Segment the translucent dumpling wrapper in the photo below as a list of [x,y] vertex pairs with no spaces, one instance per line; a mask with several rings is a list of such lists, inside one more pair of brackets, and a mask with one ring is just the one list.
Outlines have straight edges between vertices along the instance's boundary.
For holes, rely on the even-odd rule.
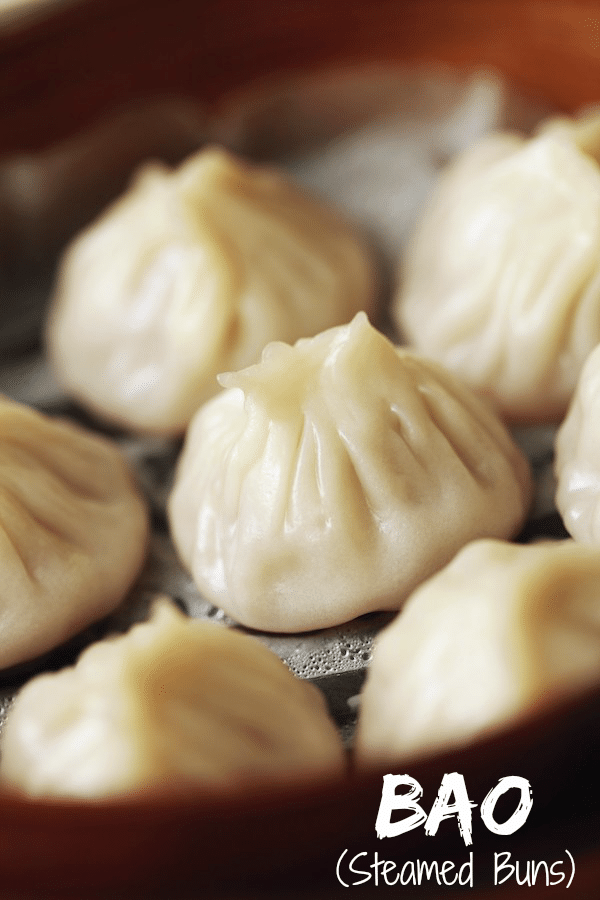
[[0,398],[0,643],[0,667],[6,667],[29,660],[57,646],[93,622],[109,614],[121,603],[142,567],[146,553],[149,527],[146,505],[127,465],[116,445],[73,424],[55,419],[4,398]]
[[600,344],[589,356],[582,370],[567,415],[556,434],[554,463],[557,486],[556,504],[568,532],[576,539],[600,547]]
[[442,175],[403,258],[393,315],[404,338],[464,378],[470,385],[494,398],[505,418],[517,422],[559,421],[564,414],[584,360],[600,337],[600,116],[597,112],[579,120],[551,119],[532,139],[505,132],[490,135],[459,156]]
[[33,678],[18,695],[3,730],[0,774],[4,784],[34,796],[58,796],[82,798],[128,797],[186,792],[195,786],[226,793],[276,782],[289,782],[343,775],[346,767],[345,750],[318,688],[295,677],[275,654],[255,638],[209,621],[189,619],[164,597],[154,604],[150,621],[135,625],[127,634],[95,643],[83,652],[75,666]]
[[358,765],[387,764],[408,756],[419,756],[469,743],[569,697],[600,680],[600,553],[570,540],[523,545],[489,539],[474,542],[464,548],[449,565],[415,590],[396,619],[378,637],[361,699],[354,754]]
[[359,313],[352,322],[290,345],[279,343],[268,345],[259,364],[220,378],[226,390],[199,411],[189,428],[168,506],[170,528],[179,554],[192,573],[202,595],[247,626],[270,631],[292,632],[334,626],[370,611],[397,609],[416,584],[446,563],[463,544],[477,536],[510,536],[520,529],[529,504],[530,467],[493,411],[440,366],[404,349],[398,349]]
[[59,380],[73,396],[102,416],[130,428],[159,433],[181,433],[198,407],[219,390],[216,374],[257,362],[265,345],[272,340],[292,341],[349,320],[359,309],[373,310],[377,288],[372,253],[356,230],[325,204],[304,193],[287,177],[273,169],[252,166],[217,148],[206,148],[175,170],[149,163],[137,176],[128,191],[73,242],[63,258],[47,327],[47,348]]

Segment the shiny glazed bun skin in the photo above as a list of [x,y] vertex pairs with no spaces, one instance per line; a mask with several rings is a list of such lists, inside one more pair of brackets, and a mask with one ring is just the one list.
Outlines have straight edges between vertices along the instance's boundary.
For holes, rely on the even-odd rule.
[[419,587],[410,597],[404,609],[376,640],[371,665],[361,697],[354,756],[359,767],[434,753],[471,742],[599,681],[600,655],[598,585],[600,578],[600,553],[570,540],[523,545],[488,539],[468,544],[449,565]]
[[175,170],[150,163],[138,173],[128,191],[72,242],[62,260],[46,328],[47,348],[56,376],[66,390],[98,415],[133,430],[170,434],[182,433],[198,407],[219,390],[216,374],[256,363],[265,345],[272,340],[293,341],[349,319],[358,309],[374,310],[377,288],[372,253],[355,230],[325,204],[304,193],[291,179],[273,169],[253,166],[213,146],[200,151]]
[[292,632],[336,625],[373,610],[398,609],[415,585],[446,563],[463,544],[476,536],[513,536],[522,525],[529,505],[531,486],[529,465],[493,412],[440,366],[393,344],[369,324],[366,314],[359,312],[352,322],[290,345],[270,344],[257,365],[220,377],[226,389],[198,412],[189,428],[168,506],[170,528],[176,547],[204,596],[243,624],[261,630]]
[[92,799],[187,793],[195,788],[226,793],[284,782],[344,775],[346,757],[333,721],[329,718],[323,697],[316,687],[295,677],[278,657],[255,638],[214,623],[187,618],[165,597],[155,602],[150,620],[134,626],[127,634],[97,642],[84,651],[75,666],[34,678],[24,687],[11,710],[3,734],[0,772],[4,785],[35,797],[50,796]]
[[2,574],[0,581],[0,668],[29,660],[55,647],[93,622],[112,612],[123,600],[143,566],[149,533],[148,512],[130,471],[116,445],[69,422],[53,419],[1,396],[0,401],[0,558]]
[[568,412],[556,435],[554,465],[557,484],[556,505],[562,516],[565,527],[575,539],[596,546],[600,546],[600,344],[588,357],[580,375]]
[[559,422],[563,417],[585,358],[600,338],[600,116],[597,111],[580,120],[550,119],[531,139],[508,133],[491,134],[458,156],[443,173],[429,203],[422,214],[403,259],[393,315],[403,338],[493,399],[505,419],[514,422]]

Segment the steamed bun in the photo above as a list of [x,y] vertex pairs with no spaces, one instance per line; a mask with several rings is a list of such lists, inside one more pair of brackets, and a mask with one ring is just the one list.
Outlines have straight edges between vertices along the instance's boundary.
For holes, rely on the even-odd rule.
[[47,349],[59,380],[69,392],[100,415],[132,429],[168,433],[181,433],[200,404],[218,391],[217,373],[255,363],[269,340],[291,341],[348,320],[358,309],[373,309],[376,287],[372,253],[348,224],[321,202],[306,195],[285,176],[273,170],[251,166],[212,146],[199,152],[174,171],[151,163],[139,173],[128,191],[72,243],[62,262],[47,327]]
[[530,467],[498,419],[487,406],[438,365],[391,344],[360,312],[351,323],[294,344],[273,343],[265,349],[260,363],[219,379],[226,389],[198,412],[189,428],[168,506],[171,531],[182,561],[190,569],[202,595],[243,624],[263,630],[289,632],[334,626],[370,611],[397,609],[414,586],[447,562],[464,543],[477,536],[511,536],[522,526],[530,496]]
[[600,344],[589,356],[582,370],[566,417],[556,434],[554,463],[557,485],[556,504],[568,532],[579,541],[600,546]]
[[70,423],[56,420],[5,398],[0,398],[0,614],[0,667],[11,666],[44,653],[115,609],[125,596],[141,568],[145,557],[149,526],[145,504],[117,447],[106,439],[93,435]]
[[386,764],[408,755],[419,755],[466,743],[570,695],[600,680],[600,604],[597,597],[600,578],[600,553],[570,540],[524,545],[484,539],[467,545],[448,566],[419,587],[411,596],[401,614],[377,637],[367,680],[361,696],[355,751],[359,764]]
[[531,139],[507,133],[492,134],[462,154],[448,167],[421,218],[403,259],[400,286],[394,302],[394,318],[405,339],[464,378],[471,386],[494,398],[505,418],[516,422],[559,421],[563,416],[583,362],[600,338],[600,113],[579,120],[552,119]]
[[4,783],[30,795],[87,798],[180,792],[199,785],[226,791],[278,781],[343,774],[346,755],[318,688],[295,677],[272,651],[251,637],[211,622],[188,619],[164,598],[155,603],[150,621],[134,626],[127,634],[90,645],[72,668],[34,678],[22,690],[8,716],[2,738],[1,775]]

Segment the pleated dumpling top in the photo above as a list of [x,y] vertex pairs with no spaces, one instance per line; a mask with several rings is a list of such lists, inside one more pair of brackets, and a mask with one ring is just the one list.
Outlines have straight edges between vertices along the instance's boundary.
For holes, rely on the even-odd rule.
[[569,540],[524,545],[495,540],[480,540],[467,545],[450,564],[414,591],[400,615],[377,637],[370,668],[361,699],[355,750],[359,765],[398,763],[400,759],[425,755],[468,743],[497,731],[600,682],[600,606],[597,587],[600,579],[600,555],[595,549]]
[[145,558],[149,527],[146,505],[116,444],[66,421],[57,420],[6,398],[0,400],[0,667],[13,666],[47,651],[114,610],[122,601],[137,576]]
[[47,347],[57,376],[68,391],[101,416],[133,429],[161,433],[181,433],[198,407],[218,390],[217,373],[255,363],[269,340],[292,341],[349,320],[359,309],[373,310],[377,281],[371,251],[353,227],[324,203],[306,194],[281,172],[243,162],[221,149],[209,147],[194,155],[175,171],[154,163],[140,171],[128,191],[71,243],[62,261],[47,326]]
[[393,344],[360,313],[350,322],[294,344],[270,344],[258,364],[220,378],[226,389],[199,411],[189,427],[169,504],[169,523],[178,551],[205,596],[247,626],[266,630],[292,632],[332,626],[374,610],[399,608],[413,586],[442,566],[470,538],[485,536],[512,536],[522,526],[529,504],[532,483],[528,463],[496,415],[466,387],[437,364]]
[[564,414],[585,358],[600,339],[600,114],[596,112],[580,119],[551,119],[531,138],[509,133],[491,134],[456,158],[442,174],[402,259],[399,288],[394,303],[394,316],[404,339],[457,373],[473,387],[493,398],[506,419],[516,422],[559,422]]
[[188,794],[193,788],[229,793],[276,783],[341,776],[345,773],[346,759],[341,741],[318,688],[294,676],[281,660],[257,639],[213,622],[188,619],[166,597],[156,601],[149,621],[135,625],[127,634],[101,641],[84,651],[75,666],[33,678],[23,689],[10,712],[3,732],[0,774],[4,784],[33,796],[54,796],[84,798],[129,797],[152,794]]

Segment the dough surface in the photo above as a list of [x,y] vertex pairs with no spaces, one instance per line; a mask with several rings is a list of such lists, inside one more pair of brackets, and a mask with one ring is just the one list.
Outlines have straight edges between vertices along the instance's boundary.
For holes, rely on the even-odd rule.
[[0,619],[0,668],[29,660],[47,651],[114,610],[124,598],[142,566],[145,557],[149,528],[146,505],[119,450],[108,440],[65,421],[56,420],[0,396]]
[[476,739],[598,681],[600,674],[599,601],[600,553],[570,540],[521,545],[495,540],[481,540],[466,546],[449,565],[418,588],[410,597],[403,611],[377,638],[369,672],[361,699],[355,750],[359,764],[394,762],[406,756],[428,754]]
[[163,598],[155,603],[150,621],[135,625],[127,634],[90,645],[74,666],[57,673],[40,675],[25,686],[11,710],[3,734],[0,773],[5,784],[31,795],[94,798],[189,792],[194,786],[220,790],[221,794],[270,783],[343,775],[346,765],[344,749],[318,688],[295,677],[276,655],[255,638],[214,623],[187,618]]
[[558,422],[563,416],[585,358],[600,338],[600,117],[598,112],[580,120],[552,119],[531,139],[508,133],[492,134],[461,154],[442,174],[430,202],[423,213],[403,259],[398,292],[394,302],[394,318],[404,338],[466,380],[473,387],[492,397],[507,420],[518,422]]
[[182,433],[197,407],[218,391],[217,374],[257,362],[265,345],[272,340],[292,341],[349,320],[359,309],[373,310],[377,288],[372,253],[355,230],[323,202],[315,200],[277,170],[252,166],[212,146],[199,152],[174,171],[152,163],[140,171],[127,192],[73,242],[63,258],[47,325],[47,348],[58,379],[70,393],[101,416],[138,431]]
[[600,344],[589,356],[582,370],[567,415],[556,435],[554,464],[557,484],[556,504],[567,530],[576,539],[596,546],[600,545]]
[[241,623],[261,630],[289,632],[317,629],[345,622],[370,611],[399,608],[412,587],[446,563],[465,542],[479,536],[512,536],[522,525],[531,496],[529,465],[493,412],[440,366],[404,349],[398,349],[359,313],[352,322],[290,345],[277,343],[267,346],[260,364],[220,377],[226,389],[198,412],[188,431],[168,506],[170,529],[179,553],[203,595]]

